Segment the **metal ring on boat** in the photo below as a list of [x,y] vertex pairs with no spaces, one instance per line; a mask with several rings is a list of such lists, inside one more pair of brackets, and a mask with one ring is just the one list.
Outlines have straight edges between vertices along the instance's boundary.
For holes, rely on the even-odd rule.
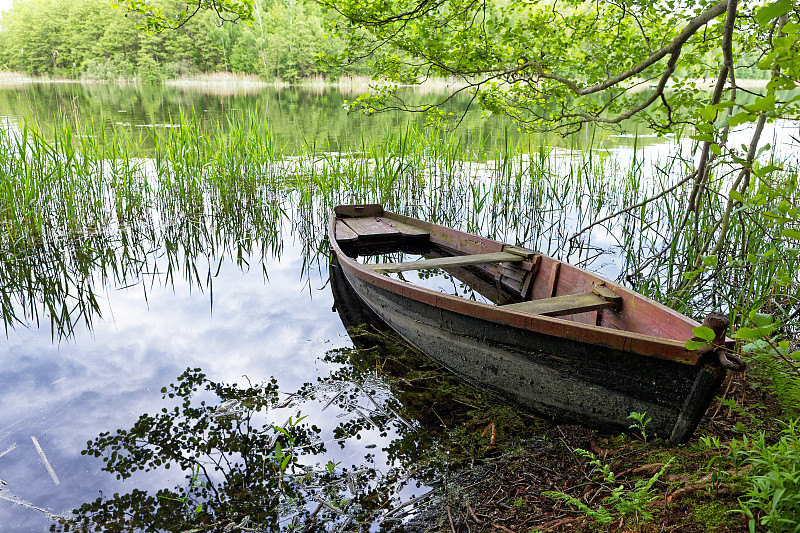
[[720,365],[725,368],[734,372],[741,372],[745,370],[747,365],[740,357],[735,354],[727,352],[725,349],[718,349],[716,351]]

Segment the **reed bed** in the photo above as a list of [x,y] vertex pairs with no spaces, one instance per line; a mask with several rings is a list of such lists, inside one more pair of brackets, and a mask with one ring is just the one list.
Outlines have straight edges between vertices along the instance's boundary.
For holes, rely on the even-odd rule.
[[[390,209],[539,250],[606,275],[694,316],[720,308],[740,317],[753,307],[778,311],[797,320],[798,266],[791,242],[774,232],[766,237],[745,206],[734,216],[728,245],[715,261],[697,256],[696,237],[714,232],[724,204],[713,197],[725,194],[725,175],[713,181],[700,218],[682,234],[675,234],[688,192],[681,188],[575,236],[578,231],[666,189],[688,172],[691,158],[679,150],[670,159],[651,161],[640,146],[616,153],[598,149],[554,149],[524,141],[511,145],[507,131],[490,146],[461,135],[406,127],[389,133],[379,142],[363,139],[358,149],[338,153],[308,142],[300,152],[288,156],[256,113],[233,114],[227,124],[205,124],[192,112],[176,117],[174,127],[142,130],[109,125],[102,119],[87,122],[67,112],[56,126],[45,130],[32,117],[18,125],[6,125],[0,135],[0,213],[3,280],[2,309],[5,328],[49,316],[55,331],[70,332],[70,325],[100,313],[96,295],[103,284],[128,285],[150,272],[184,275],[199,285],[210,286],[213,275],[196,271],[197,263],[210,264],[223,257],[250,264],[256,249],[279,256],[284,231],[294,232],[304,242],[306,268],[321,267],[326,261],[325,224],[334,204],[375,201]],[[166,264],[153,269],[157,249],[167,249]],[[708,267],[697,273],[694,266],[698,261]],[[690,290],[686,290],[687,276],[692,276]],[[143,146],[153,146],[144,158]]]

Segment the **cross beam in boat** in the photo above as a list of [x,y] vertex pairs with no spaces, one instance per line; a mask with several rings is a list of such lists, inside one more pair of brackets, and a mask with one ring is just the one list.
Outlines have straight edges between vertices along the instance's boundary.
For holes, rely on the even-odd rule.
[[365,264],[364,266],[378,273],[396,273],[413,270],[420,270],[459,267],[482,264],[510,262],[521,262],[528,259],[526,256],[508,252],[493,252],[495,253],[476,254],[472,254],[457,256],[452,256],[407,262],[393,263]]
[[564,295],[504,305],[503,308],[533,314],[548,316],[562,316],[617,307],[623,302],[621,297],[606,287],[597,285],[591,292]]

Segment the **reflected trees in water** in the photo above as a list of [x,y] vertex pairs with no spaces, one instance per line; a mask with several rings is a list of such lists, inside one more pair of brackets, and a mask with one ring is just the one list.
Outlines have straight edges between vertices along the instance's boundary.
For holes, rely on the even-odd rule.
[[[149,492],[136,488],[125,494],[102,495],[72,511],[75,516],[52,527],[57,531],[227,531],[236,528],[258,531],[320,531],[390,529],[418,511],[421,504],[435,495],[444,478],[467,462],[500,452],[481,431],[489,423],[498,423],[498,442],[540,428],[542,422],[518,413],[463,384],[423,356],[408,349],[402,342],[367,324],[349,329],[359,347],[330,350],[322,359],[339,369],[283,396],[275,379],[255,385],[224,384],[211,380],[199,369],[188,369],[162,391],[163,408],[156,414],[142,414],[131,428],[105,432],[88,442],[83,454],[101,459],[104,469],[121,479],[166,478],[167,487]],[[301,414],[306,410],[325,416],[340,419],[327,434]],[[420,488],[424,494],[410,499],[402,490]],[[178,481],[167,477],[167,470],[180,472]]]

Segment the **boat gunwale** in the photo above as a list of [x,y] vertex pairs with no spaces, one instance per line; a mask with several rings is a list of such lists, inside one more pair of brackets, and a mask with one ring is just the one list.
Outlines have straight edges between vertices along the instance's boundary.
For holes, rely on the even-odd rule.
[[[536,334],[561,337],[577,342],[608,347],[635,355],[668,360],[697,367],[702,361],[704,352],[687,350],[683,341],[578,322],[562,318],[531,314],[495,305],[470,300],[436,291],[398,280],[374,271],[345,254],[335,237],[336,222],[339,218],[335,214],[330,219],[328,233],[331,248],[342,266],[364,281],[418,302],[460,314],[529,331]],[[659,310],[667,313],[693,327],[701,324],[641,294],[616,284],[598,275],[571,265],[569,266],[591,277],[610,284],[630,297],[636,297],[653,304]],[[405,223],[420,222],[424,227],[439,228],[448,231],[464,232],[436,224],[385,211],[382,216],[392,219],[396,216]],[[504,243],[476,235],[466,234],[503,247]],[[557,327],[559,331],[557,335],[553,332]]]

